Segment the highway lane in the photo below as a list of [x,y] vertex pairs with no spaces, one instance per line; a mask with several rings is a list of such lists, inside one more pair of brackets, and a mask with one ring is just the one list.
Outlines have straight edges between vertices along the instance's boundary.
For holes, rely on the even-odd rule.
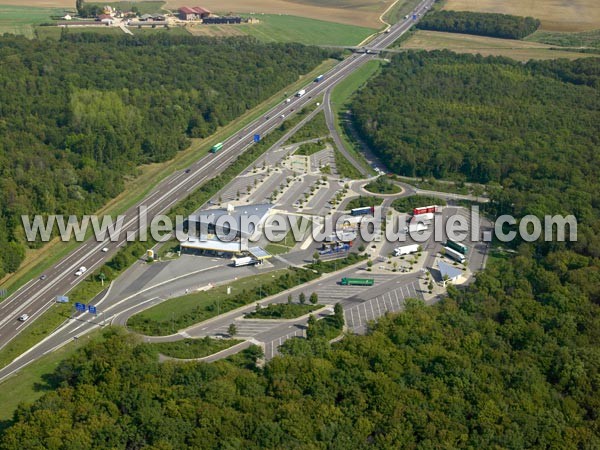
[[[147,208],[149,222],[157,215],[165,212],[178,201],[186,197],[189,193],[221,171],[252,144],[254,134],[264,135],[276,128],[287,118],[312,102],[313,98],[325,92],[374,56],[369,54],[356,54],[343,60],[325,74],[323,80],[306,86],[306,94],[301,97],[292,97],[290,103],[282,103],[271,109],[268,113],[225,141],[223,149],[216,154],[205,155],[189,167],[189,173],[180,171],[161,181],[149,194],[145,199],[125,212],[122,232],[116,240],[106,239],[100,242],[89,238],[61,261],[47,271],[45,280],[33,280],[26,284],[0,304],[0,348],[2,348],[22,330],[52,305],[57,295],[65,295],[86,277],[75,277],[74,272],[83,265],[91,272],[109,259],[129,240],[134,240],[139,233],[147,228],[147,223],[139,223],[137,215],[139,208],[143,207]],[[393,26],[388,33],[382,33],[372,41],[370,45],[383,48],[391,44],[413,25],[413,20],[407,20]],[[16,321],[17,317],[25,313],[29,314],[30,320],[23,323]],[[417,11],[423,12],[433,2],[429,0],[422,3]],[[101,252],[104,247],[108,247],[108,252]]]

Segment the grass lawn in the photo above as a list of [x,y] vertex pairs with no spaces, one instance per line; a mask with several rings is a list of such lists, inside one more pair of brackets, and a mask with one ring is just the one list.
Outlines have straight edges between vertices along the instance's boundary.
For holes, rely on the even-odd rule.
[[370,192],[374,193],[387,195],[392,194],[396,194],[401,192],[401,188],[392,182],[384,176],[379,176],[376,180],[365,185],[364,189]]
[[[289,274],[288,268],[243,278],[207,291],[198,292],[188,295],[168,300],[136,315],[129,319],[128,325],[133,331],[154,335],[168,335],[174,333],[178,330],[203,321],[268,296],[268,286],[280,278]],[[227,294],[227,287],[231,287],[231,294]],[[304,275],[309,275],[313,272],[304,271]],[[279,292],[285,289],[278,289]]]
[[495,38],[465,34],[418,30],[408,39],[400,44],[402,49],[421,49],[425,50],[446,49],[461,53],[480,54],[484,56],[492,55],[509,57],[521,61],[533,59],[554,59],[561,58],[576,59],[594,55],[570,51],[553,50],[551,45],[528,41]]
[[241,32],[255,37],[260,40],[268,42],[298,42],[309,45],[355,45],[361,42],[367,37],[376,31],[375,29],[348,25],[288,15],[278,15],[266,14],[256,16],[261,22],[257,24],[249,24],[235,25]]
[[146,344],[153,350],[163,355],[175,358],[184,359],[202,358],[214,354],[231,347],[244,341],[232,339],[212,339],[208,337],[201,339],[185,339],[177,341]]
[[18,404],[22,402],[30,403],[41,397],[45,393],[53,388],[47,382],[47,377],[51,375],[61,361],[66,358],[74,354],[77,349],[85,345],[93,339],[101,339],[101,332],[94,332],[68,344],[60,349],[46,355],[24,368],[15,376],[9,378],[0,384],[0,421],[10,420]]
[[293,319],[304,315],[323,307],[322,305],[318,305],[294,303],[284,303],[280,304],[272,304],[248,314],[246,314],[244,318],[249,319]]
[[18,6],[0,5],[0,35],[6,33],[21,35],[31,38],[35,37],[36,26],[43,23],[53,23],[52,16],[61,16],[65,14],[64,9],[58,8],[36,7]]

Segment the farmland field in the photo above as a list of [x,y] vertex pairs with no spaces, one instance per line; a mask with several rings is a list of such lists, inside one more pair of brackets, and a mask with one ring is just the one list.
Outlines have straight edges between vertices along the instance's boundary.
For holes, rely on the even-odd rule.
[[555,31],[584,31],[600,28],[600,9],[598,0],[518,0],[447,0],[444,9],[463,11],[486,12],[502,13],[523,16],[531,16],[542,20],[541,29]]
[[64,14],[64,9],[60,8],[42,8],[4,5],[0,5],[0,34],[6,33],[21,34],[32,39],[34,35],[35,26],[47,22],[51,22],[51,16]]
[[[300,0],[293,1],[278,0],[203,0],[200,5],[216,13],[226,13],[230,12],[243,13],[250,13],[285,14],[290,15],[371,28],[381,28],[382,24],[378,17],[393,3],[393,0]],[[183,5],[180,0],[168,0],[166,8],[175,9]]]
[[257,24],[245,24],[237,26],[241,31],[264,41],[273,42],[300,42],[306,44],[322,45],[326,44],[333,45],[356,45],[376,31],[375,29],[341,24],[288,15],[265,15],[256,16],[261,22]]
[[531,59],[550,59],[563,58],[574,59],[598,55],[580,53],[572,51],[552,50],[550,45],[535,42],[494,38],[463,34],[419,30],[410,37],[407,41],[403,42],[401,47],[405,49],[421,49],[425,50],[446,49],[461,53],[470,53],[474,54],[504,56],[523,61]]

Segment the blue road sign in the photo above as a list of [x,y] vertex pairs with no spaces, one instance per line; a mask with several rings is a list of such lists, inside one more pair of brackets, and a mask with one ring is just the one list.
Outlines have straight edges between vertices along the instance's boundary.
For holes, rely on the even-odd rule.
[[75,303],[75,307],[77,311],[85,312],[86,310],[86,305],[81,303],[77,303],[79,302]]
[[256,143],[260,142],[260,134],[255,134],[254,137],[254,142]]
[[96,307],[92,305],[88,305],[88,312],[92,314],[97,314],[96,309]]
[[58,304],[59,303],[68,303],[69,301],[69,297],[65,296],[57,296],[56,300]]

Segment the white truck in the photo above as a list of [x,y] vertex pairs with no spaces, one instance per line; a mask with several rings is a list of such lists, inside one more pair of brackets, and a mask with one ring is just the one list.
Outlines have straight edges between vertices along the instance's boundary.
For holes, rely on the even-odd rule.
[[415,222],[420,222],[427,223],[433,220],[434,218],[434,213],[422,213],[424,214],[419,214],[414,216],[412,220]]
[[420,247],[417,243],[413,245],[409,245],[398,247],[394,250],[394,256],[400,256],[418,252]]
[[306,92],[306,90],[304,89],[302,89],[300,90],[296,93],[297,98],[298,97],[302,97]]
[[406,227],[404,227],[404,231],[409,233],[418,232],[424,231],[428,229],[428,225],[423,223],[411,223]]
[[257,263],[257,260],[252,257],[247,257],[233,258],[234,266],[237,267],[243,266],[252,265]]

